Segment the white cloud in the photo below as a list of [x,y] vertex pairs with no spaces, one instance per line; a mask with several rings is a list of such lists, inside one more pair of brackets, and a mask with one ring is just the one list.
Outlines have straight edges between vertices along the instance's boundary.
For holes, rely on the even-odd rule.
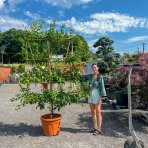
[[126,43],[130,43],[137,42],[141,41],[148,40],[148,36],[135,36],[137,37],[129,38],[126,42]]
[[35,20],[38,19],[40,19],[41,18],[39,14],[33,13],[32,13],[29,11],[25,11],[24,13],[25,15],[30,17]]
[[18,10],[18,8],[16,6],[19,4],[24,2],[25,1],[27,0],[7,0],[7,4],[6,2],[5,4],[6,0],[0,0],[0,11],[3,13],[14,12]]
[[5,0],[0,0],[0,9],[3,8]]
[[3,13],[7,13],[8,11],[8,10],[5,5],[5,1],[7,0],[0,0],[0,13],[2,14]]
[[4,17],[0,16],[0,27],[1,31],[5,31],[11,28],[23,29],[23,28],[28,26],[28,25],[25,21],[12,18],[7,16],[2,16]]
[[75,19],[77,18],[73,17],[69,20],[58,22],[61,23],[65,23],[69,26],[74,28],[73,29],[77,32],[85,34],[103,34],[111,32],[125,32],[129,30],[127,29],[134,28],[147,28],[148,30],[148,19],[144,18],[137,18],[129,16],[124,14],[114,13],[95,13],[97,14],[92,14],[89,21],[83,21],[77,20]]
[[42,0],[45,2],[54,6],[58,6],[62,8],[68,8],[68,9],[72,7],[73,5],[77,5],[86,4],[93,1],[94,0]]

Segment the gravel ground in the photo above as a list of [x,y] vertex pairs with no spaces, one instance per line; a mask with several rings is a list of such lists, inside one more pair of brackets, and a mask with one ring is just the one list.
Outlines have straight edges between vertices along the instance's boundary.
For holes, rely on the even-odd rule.
[[[114,110],[110,105],[103,103],[102,106],[102,113],[103,119],[102,134],[97,136],[92,135],[88,130],[92,126],[92,121],[90,111],[87,103],[83,103],[83,105],[73,104],[62,109],[60,112],[62,115],[61,133],[58,136],[50,137],[43,136],[41,127],[40,116],[47,112],[47,110],[36,110],[35,106],[26,106],[18,111],[15,110],[16,101],[15,103],[10,102],[10,99],[15,96],[15,95],[19,90],[19,86],[15,84],[6,84],[1,86],[0,87],[0,144],[0,148],[123,148],[125,140],[129,137],[128,126],[128,114],[127,109],[118,110]],[[145,148],[148,148],[148,125],[142,121],[139,117],[139,110],[134,110],[133,117],[134,127],[137,134],[139,138],[141,138],[145,145]],[[35,87],[35,85],[31,85],[37,92],[40,86]]]

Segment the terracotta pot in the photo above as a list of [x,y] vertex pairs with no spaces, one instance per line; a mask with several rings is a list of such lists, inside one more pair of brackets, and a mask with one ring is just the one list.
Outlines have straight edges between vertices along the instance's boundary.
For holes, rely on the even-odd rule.
[[41,120],[42,124],[43,134],[47,136],[55,136],[59,134],[60,130],[61,116],[62,115],[54,113],[53,116],[53,118],[52,119],[48,118],[52,115],[48,114],[46,114],[42,116],[41,115]]
[[9,82],[8,77],[11,71],[11,68],[10,67],[6,67],[0,66],[0,82],[8,82],[8,80]]

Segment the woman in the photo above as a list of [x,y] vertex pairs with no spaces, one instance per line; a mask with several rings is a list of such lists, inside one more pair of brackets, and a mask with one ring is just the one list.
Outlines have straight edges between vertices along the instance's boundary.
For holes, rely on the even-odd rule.
[[89,131],[93,133],[93,135],[97,135],[101,133],[102,118],[101,111],[101,106],[102,96],[106,96],[106,94],[103,78],[100,76],[99,71],[99,67],[95,63],[91,65],[93,72],[93,74],[85,75],[82,76],[83,80],[85,81],[89,81],[90,86],[89,91],[89,96],[88,101],[90,109],[92,114],[93,124],[93,128],[89,129],[91,130]]

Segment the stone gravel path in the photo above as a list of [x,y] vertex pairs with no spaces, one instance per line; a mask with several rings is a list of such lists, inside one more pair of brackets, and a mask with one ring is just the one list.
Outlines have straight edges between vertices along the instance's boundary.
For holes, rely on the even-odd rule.
[[[103,103],[102,106],[102,113],[103,119],[102,134],[98,136],[93,136],[88,130],[92,124],[91,120],[91,115],[87,103],[83,103],[83,105],[73,104],[62,109],[60,112],[62,116],[61,132],[60,132],[59,136],[49,137],[43,136],[41,127],[40,116],[45,113],[47,113],[47,109],[40,111],[41,110],[36,110],[35,106],[26,106],[18,111],[15,110],[16,101],[15,103],[10,102],[10,99],[15,96],[15,95],[19,90],[19,86],[16,84],[7,84],[0,86],[0,148],[123,148],[125,140],[129,137],[128,126],[128,114],[127,109],[118,110],[114,110],[110,105]],[[134,126],[136,132],[139,138],[141,138],[145,145],[145,148],[148,148],[148,125],[142,121],[139,117],[139,110],[135,110],[133,114],[133,118]],[[40,86],[35,87],[35,85],[31,85],[37,92]]]

